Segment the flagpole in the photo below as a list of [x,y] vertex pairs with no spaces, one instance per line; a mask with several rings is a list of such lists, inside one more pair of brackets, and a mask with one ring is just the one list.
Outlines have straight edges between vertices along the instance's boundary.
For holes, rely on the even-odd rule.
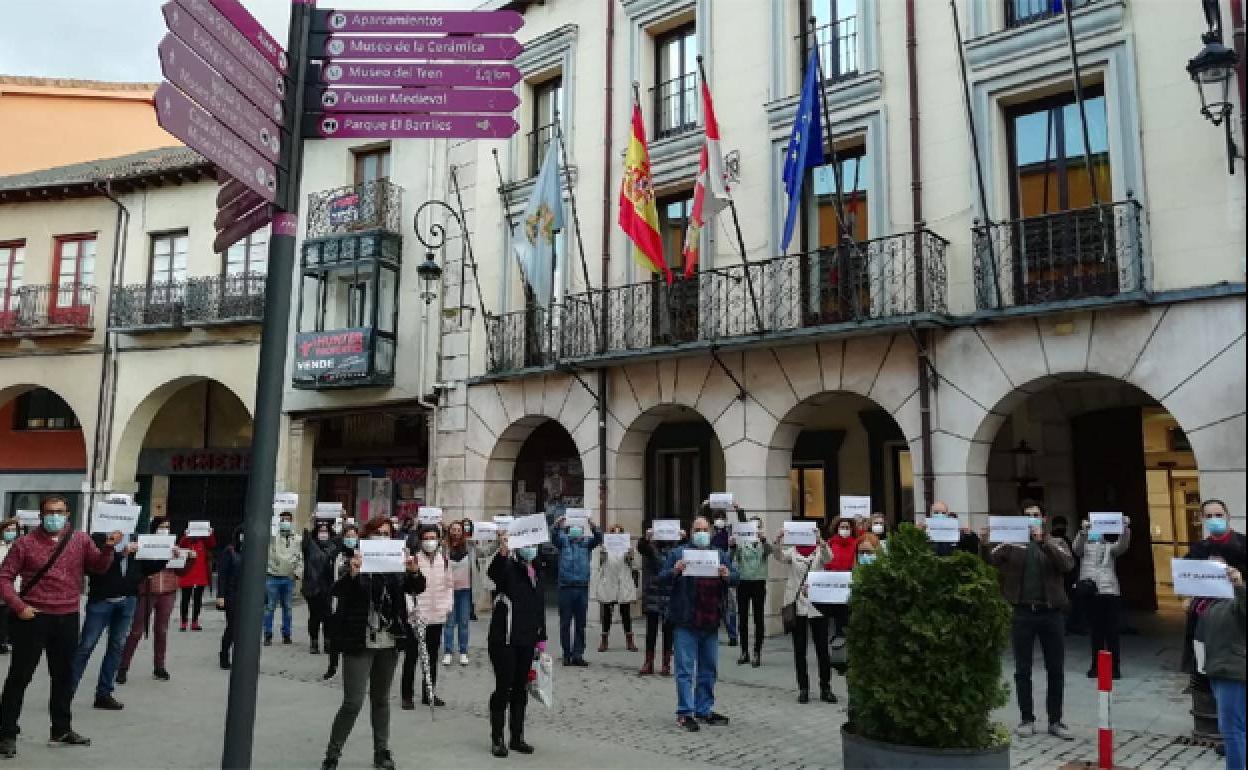
[[571,181],[564,136],[562,130],[559,110],[554,109],[554,121],[557,141],[559,145],[560,158],[571,208],[577,248],[585,282],[586,295],[588,299],[591,321],[597,318],[594,305],[593,292],[584,252],[575,194]]
[[[728,200],[728,206],[731,212],[735,232],[738,244],[740,257],[756,321],[757,330],[760,335],[765,333],[758,300],[753,282],[737,211],[733,197],[729,193]],[[697,55],[696,60],[703,86],[709,89],[704,69],[702,55]],[[704,191],[703,217],[705,221],[705,210],[706,180],[703,181]],[[704,122],[704,138],[705,136],[705,122],[706,116],[703,116]],[[707,172],[709,176],[710,169],[708,160]]]
[[844,204],[842,194],[842,178],[839,157],[836,151],[834,138],[824,83],[824,75],[822,63],[818,48],[817,29],[817,17],[811,16],[809,20],[811,31],[811,39],[814,47],[816,64],[818,72],[818,87],[824,119],[824,139],[828,147],[833,169],[835,189],[834,198],[838,223],[838,243],[852,241],[844,214]]
[[515,255],[519,269],[521,281],[525,296],[526,332],[526,339],[525,350],[527,353],[528,327],[528,319],[531,310],[536,304],[533,291],[524,273],[523,265],[513,247],[516,233],[515,224],[510,217],[510,203],[502,173],[497,148],[492,148],[492,154],[499,184],[498,189],[506,223],[509,231],[509,241],[505,249]]

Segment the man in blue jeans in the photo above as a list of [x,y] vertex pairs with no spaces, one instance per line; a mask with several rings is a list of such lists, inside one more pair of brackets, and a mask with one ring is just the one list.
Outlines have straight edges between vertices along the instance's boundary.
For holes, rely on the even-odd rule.
[[265,646],[271,646],[273,618],[276,607],[280,603],[282,610],[282,635],[284,644],[292,644],[292,613],[291,602],[294,590],[296,576],[302,573],[303,563],[301,541],[293,532],[293,514],[287,510],[279,514],[278,533],[270,539],[266,571],[266,600],[263,624]]
[[601,532],[589,521],[590,534],[586,535],[583,524],[577,523],[565,527],[566,517],[561,517],[556,523],[552,539],[554,545],[560,552],[558,575],[558,602],[561,650],[564,664],[583,667],[588,665],[584,659],[586,618],[589,598],[590,564],[590,553],[602,543]]
[[[138,545],[124,538],[113,546],[115,553],[111,565],[103,574],[90,576],[88,595],[79,642],[72,664],[71,691],[76,692],[88,662],[100,638],[107,629],[108,636],[106,650],[98,675],[93,708],[118,711],[125,706],[113,697],[114,686],[126,639],[129,633],[136,607],[138,590],[143,578],[163,570],[167,562],[163,560],[136,560]],[[91,536],[99,548],[107,547],[105,535],[97,534]]]
[[[700,730],[698,722],[708,725],[726,725],[729,721],[726,716],[713,711],[718,658],[718,632],[725,595],[739,580],[738,574],[725,554],[713,548],[710,522],[700,515],[692,522],[689,546],[673,549],[658,576],[659,582],[673,586],[667,615],[675,630],[674,648],[676,665],[675,673],[678,701],[677,724],[689,732]],[[687,555],[694,550],[713,553],[719,563],[716,576],[690,576],[685,574],[688,564]]]

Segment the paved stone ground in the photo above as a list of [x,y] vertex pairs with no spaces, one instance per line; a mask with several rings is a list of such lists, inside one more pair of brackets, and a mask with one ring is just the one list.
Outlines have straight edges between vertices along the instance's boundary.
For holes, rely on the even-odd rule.
[[[839,726],[845,719],[843,678],[833,680],[841,704],[796,704],[791,649],[787,638],[767,639],[762,668],[735,665],[738,649],[722,646],[717,708],[733,718],[732,726],[688,735],[673,727],[674,685],[669,678],[635,676],[640,654],[626,652],[617,626],[611,652],[596,654],[597,628],[592,626],[589,669],[556,669],[556,708],[531,704],[528,737],[539,749],[533,757],[512,756],[509,762],[532,768],[834,768],[840,766]],[[129,684],[117,687],[117,697],[127,705],[123,712],[100,712],[89,708],[101,648],[89,668],[76,702],[75,728],[94,739],[91,749],[46,748],[46,675],[40,670],[28,694],[16,767],[101,768],[207,768],[219,766],[227,679],[214,660],[223,617],[208,610],[204,633],[172,633],[169,666],[174,681],[164,683],[150,678],[150,646],[145,642],[138,651]],[[1174,623],[1163,619],[1149,621],[1146,635],[1126,638],[1125,679],[1119,682],[1114,711],[1118,763],[1124,767],[1215,770],[1223,765],[1211,749],[1183,743],[1191,724],[1181,679],[1173,669]],[[266,648],[262,662],[254,755],[256,768],[317,768],[330,724],[340,700],[340,681],[322,682],[326,657],[308,654],[301,607],[296,608],[296,645]],[[496,766],[487,748],[486,701],[493,682],[483,649],[485,624],[474,626],[470,666],[454,665],[444,672],[438,690],[448,705],[432,719],[427,708],[406,712],[398,709],[396,683],[391,744],[400,767],[467,768]],[[1012,763],[1019,768],[1056,768],[1071,760],[1095,760],[1096,689],[1084,675],[1088,660],[1084,637],[1069,637],[1066,718],[1078,739],[1068,744],[1043,735],[1015,742]],[[348,744],[342,768],[370,768],[371,737],[366,707]],[[1012,727],[1018,713],[1011,702],[997,717]],[[1043,697],[1043,676],[1037,681],[1039,703]],[[1008,678],[1013,664],[1007,659],[1002,666]]]

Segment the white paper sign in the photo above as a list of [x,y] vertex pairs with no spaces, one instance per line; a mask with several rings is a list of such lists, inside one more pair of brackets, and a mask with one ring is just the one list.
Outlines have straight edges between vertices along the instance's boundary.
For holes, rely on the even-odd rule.
[[603,545],[606,552],[610,554],[621,555],[627,554],[631,548],[631,539],[629,534],[625,533],[607,533],[603,535]]
[[816,530],[816,522],[810,521],[786,521],[783,525],[784,544],[792,546],[803,545],[816,545],[817,541]]
[[569,527],[577,526],[581,527],[584,532],[588,533],[590,529],[591,510],[587,508],[566,508],[562,517],[565,519],[564,526]]
[[118,530],[124,534],[132,534],[135,530],[141,511],[141,507],[118,503],[97,502],[94,506],[91,521],[90,533],[111,533]]
[[681,530],[680,521],[677,519],[654,519],[651,526],[653,533],[653,539],[657,541],[662,541],[677,542],[681,540],[680,532]]
[[926,520],[927,531],[929,538],[932,542],[949,543],[957,543],[960,538],[960,521],[956,518],[938,518],[929,516]]
[[812,571],[807,574],[808,598],[814,603],[847,604],[850,598],[851,572],[828,571]]
[[1206,560],[1172,559],[1172,573],[1175,593],[1182,596],[1230,599],[1234,597],[1234,590],[1228,577],[1226,565],[1219,562]]
[[274,503],[273,508],[275,513],[279,513],[282,511],[295,511],[298,505],[298,493],[277,493],[274,497]]
[[508,525],[508,548],[514,548],[536,545],[549,542],[549,535],[545,515],[540,513],[516,518]]
[[746,522],[734,522],[732,525],[732,535],[737,542],[746,543],[757,542],[758,538],[757,524],[751,520]]
[[360,553],[362,558],[361,573],[390,573],[403,572],[405,568],[405,562],[404,541],[391,539],[382,540],[364,539],[359,542]]
[[340,502],[335,501],[333,502],[317,502],[315,512],[315,518],[322,519],[334,519],[339,518],[344,511],[344,505]]
[[441,524],[443,520],[443,510],[439,507],[434,507],[422,506],[418,508],[417,517],[419,524],[424,525],[434,525]]
[[193,552],[189,549],[179,549],[179,555],[168,560],[166,567],[168,569],[180,569],[186,566],[188,555]]
[[689,577],[718,577],[720,564],[719,553],[716,549],[705,549],[685,548],[682,552],[682,558],[685,562],[685,568],[682,574]]
[[110,492],[105,497],[105,502],[126,505],[133,505],[134,503],[133,496],[126,493]]
[[990,516],[990,525],[989,542],[994,543],[1027,543],[1031,540],[1029,518],[1024,516]]
[[149,534],[147,535],[139,535],[137,539],[139,547],[135,555],[136,560],[167,560],[172,558],[172,550],[175,545],[175,535],[163,535]]
[[712,510],[728,510],[734,508],[735,499],[733,493],[711,493],[708,498],[709,508]]
[[500,531],[505,531],[508,526],[513,522],[515,517],[510,515],[499,515],[492,518],[494,523],[498,525]]
[[1122,512],[1089,512],[1090,530],[1102,534],[1116,534],[1121,535],[1124,527],[1123,516]]
[[478,522],[473,525],[472,540],[479,542],[491,542],[496,540],[498,535],[499,525],[494,522]]
[[40,510],[18,510],[16,513],[19,525],[27,527],[35,527],[40,525]]
[[197,521],[189,521],[185,534],[190,537],[209,537],[212,533],[211,521]]
[[840,514],[842,518],[865,519],[869,519],[871,515],[871,500],[870,496],[843,496],[840,496]]

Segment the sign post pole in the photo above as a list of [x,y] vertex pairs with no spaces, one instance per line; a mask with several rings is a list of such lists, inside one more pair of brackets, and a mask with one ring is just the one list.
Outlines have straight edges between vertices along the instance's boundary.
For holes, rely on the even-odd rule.
[[280,421],[294,268],[301,165],[303,144],[297,122],[303,110],[308,40],[316,0],[292,0],[288,47],[292,87],[287,89],[283,123],[287,136],[282,144],[286,177],[279,185],[268,258],[269,269],[265,292],[265,310],[259,355],[251,469],[246,498],[243,554],[238,605],[234,610],[235,641],[226,712],[222,768],[229,770],[251,768],[255,722],[266,567],[280,434]]

